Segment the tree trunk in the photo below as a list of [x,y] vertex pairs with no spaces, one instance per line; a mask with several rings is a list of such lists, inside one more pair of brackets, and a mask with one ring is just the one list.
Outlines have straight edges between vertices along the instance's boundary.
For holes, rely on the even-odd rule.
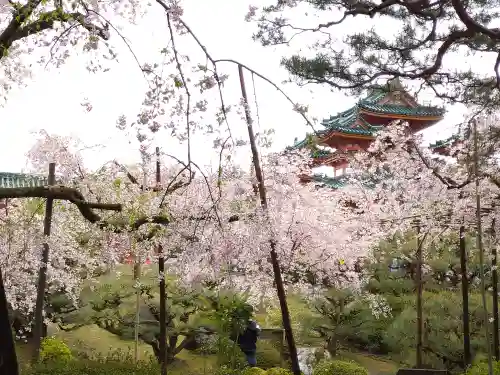
[[462,290],[462,297],[463,331],[464,359],[464,363],[466,369],[471,363],[471,354],[470,331],[469,306],[468,286],[467,263],[467,256],[465,238],[465,228],[462,224],[459,231],[460,238],[459,239],[460,267]]
[[492,255],[492,288],[493,310],[493,348],[496,361],[500,361],[500,346],[499,327],[498,288],[498,281],[497,258],[497,251],[495,237],[495,219],[493,219],[492,224],[491,233]]
[[[49,247],[48,243],[43,243],[42,259],[42,263],[39,270],[36,303],[34,317],[34,335],[33,340],[32,363],[38,362],[41,343],[41,341],[44,335],[44,324],[43,315],[46,290],[47,276],[47,265],[49,261]],[[44,223],[44,236],[50,237],[51,231],[51,225],[54,199],[50,197],[46,199],[46,203]],[[48,185],[51,186],[55,184],[55,163],[50,163],[49,166]]]
[[416,368],[422,368],[423,364],[423,285],[422,274],[423,252],[423,244],[420,239],[420,227],[417,223],[417,263],[416,276],[417,298],[416,302],[417,318],[417,332],[416,355]]
[[[160,307],[159,305],[160,342],[159,346],[160,352],[160,358],[161,370],[160,375],[167,375],[167,366],[166,349],[167,341],[166,302],[167,295],[166,290],[165,260],[162,246],[160,243],[157,249],[158,259],[159,289]],[[159,191],[161,184],[160,151],[159,147],[156,147],[156,187]]]
[[[290,356],[293,375],[301,375],[296,344],[293,334],[291,322],[281,270],[276,249],[276,242],[272,237],[270,240],[270,248],[271,246],[270,256],[274,274],[274,279],[281,310],[283,326]],[[255,136],[253,130],[247,95],[246,91],[242,66],[238,65],[241,90],[244,103],[244,108],[249,138],[252,154],[253,163],[255,170],[256,178],[258,182],[258,189],[262,208],[267,214],[267,199],[262,170],[260,164],[259,154],[257,149]]]
[[0,358],[2,359],[0,362],[0,374],[17,375],[19,374],[17,358],[15,348],[15,344],[11,328],[8,311],[8,307],[1,269],[0,270]]
[[337,356],[337,336],[335,332],[331,335],[331,336],[327,338],[327,349],[331,357],[334,358]]
[[493,375],[493,366],[489,320],[486,296],[485,271],[484,270],[484,251],[482,233],[481,203],[481,199],[479,191],[480,186],[479,167],[478,146],[477,125],[474,121],[473,128],[474,152],[474,164],[475,186],[476,210],[476,224],[477,234],[476,232],[477,247],[479,251],[479,264],[481,287],[481,293],[483,308],[483,317],[486,336],[486,340],[488,359],[488,374]]

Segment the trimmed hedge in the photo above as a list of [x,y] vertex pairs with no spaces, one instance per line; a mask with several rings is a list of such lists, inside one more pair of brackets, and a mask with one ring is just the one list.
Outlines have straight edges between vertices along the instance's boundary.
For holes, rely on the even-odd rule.
[[22,370],[22,375],[158,375],[159,371],[159,368],[153,364],[141,364],[137,366],[127,363],[113,362],[101,362],[76,360],[74,361],[53,362],[42,363],[33,367]]
[[[22,371],[21,375],[159,375],[159,366],[154,363],[141,363],[137,366],[133,364],[114,361],[101,361],[74,360],[70,361],[40,363],[39,365],[30,368],[26,368]],[[212,372],[203,372],[203,375],[292,375],[289,370],[278,368],[273,368],[266,371],[260,368],[231,369],[224,366]],[[191,373],[183,373],[183,375],[202,375]]]
[[[481,362],[476,363],[472,366],[466,371],[466,375],[481,375],[488,374],[488,366],[487,362]],[[494,362],[493,365],[493,374],[496,375],[500,375],[500,362]]]
[[358,364],[354,362],[337,360],[331,361],[324,361],[320,362],[313,372],[313,375],[369,375],[368,370]]
[[[248,365],[244,355],[238,346],[231,341],[223,338],[218,342],[217,358],[218,356],[218,366],[236,369],[243,369]],[[256,351],[257,366],[265,370],[272,368],[275,368],[281,365],[282,360],[280,351],[268,341],[264,340],[260,340],[257,344],[257,353]]]
[[40,362],[46,363],[47,362],[62,362],[64,363],[72,360],[73,356],[71,351],[69,347],[62,341],[53,337],[47,337],[42,340],[40,350],[40,357],[39,355]]
[[244,369],[241,373],[243,375],[269,375],[269,372],[267,372],[264,370],[260,368],[254,367],[250,368],[248,368]]
[[293,373],[289,370],[281,368],[272,368],[268,370],[267,369],[266,375],[293,375]]

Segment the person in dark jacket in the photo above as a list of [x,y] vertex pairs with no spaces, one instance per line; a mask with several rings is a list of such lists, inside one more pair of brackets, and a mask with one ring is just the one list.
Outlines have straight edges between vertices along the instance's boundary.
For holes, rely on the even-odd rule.
[[257,322],[253,320],[249,320],[246,328],[244,332],[237,337],[236,341],[239,346],[241,350],[245,355],[249,366],[252,367],[256,367],[257,363],[256,356],[257,341],[261,331],[261,329]]

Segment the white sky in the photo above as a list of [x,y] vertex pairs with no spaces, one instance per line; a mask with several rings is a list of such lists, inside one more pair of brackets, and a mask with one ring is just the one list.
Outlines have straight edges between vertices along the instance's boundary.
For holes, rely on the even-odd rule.
[[[118,36],[112,34],[119,53],[120,63],[111,65],[111,69],[105,73],[92,74],[85,71],[85,57],[76,57],[61,68],[38,69],[32,82],[25,89],[12,91],[6,106],[0,110],[3,126],[2,138],[3,142],[0,148],[0,171],[20,172],[26,165],[25,154],[33,142],[32,131],[43,129],[50,133],[78,136],[86,145],[101,144],[105,146],[85,153],[87,167],[95,168],[114,158],[126,163],[138,161],[138,154],[135,142],[131,143],[125,134],[116,129],[115,124],[119,115],[123,113],[133,117],[140,107],[145,89],[144,79],[133,58]],[[327,88],[318,86],[299,88],[293,84],[281,85],[281,81],[288,78],[286,71],[279,65],[281,57],[291,51],[284,48],[264,48],[250,38],[256,26],[242,21],[250,3],[246,0],[214,0],[208,1],[186,0],[184,19],[198,35],[215,58],[230,58],[238,60],[278,83],[296,102],[309,105],[313,115],[322,118],[346,109],[358,100],[338,92],[332,93]],[[277,150],[293,143],[295,137],[302,138],[309,129],[287,101],[267,83],[257,82],[256,87],[260,113],[260,128],[275,128],[273,149]],[[122,32],[130,41],[135,53],[142,62],[150,61],[168,41],[165,17],[157,6],[155,12],[135,26],[128,27]],[[426,132],[426,138],[430,141],[447,137],[451,132],[451,126],[459,123],[465,111],[454,107],[443,122]],[[193,159],[203,165],[213,164],[218,156],[203,136],[193,139],[192,151]],[[224,92],[229,101],[236,102],[240,97],[237,67],[228,64],[220,71],[231,75]],[[181,156],[185,155],[185,145],[181,145],[165,133],[155,140],[164,151]],[[231,122],[232,130],[245,135],[246,128],[245,123],[236,119]],[[180,47],[183,53],[200,57],[199,50],[187,43]],[[80,104],[86,98],[92,103],[93,109],[88,114]],[[254,100],[251,77],[247,74],[246,79],[250,100]]]

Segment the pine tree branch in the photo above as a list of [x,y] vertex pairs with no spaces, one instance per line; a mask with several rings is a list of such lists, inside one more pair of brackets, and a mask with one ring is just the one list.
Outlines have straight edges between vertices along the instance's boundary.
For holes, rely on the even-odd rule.
[[99,215],[92,211],[92,209],[96,209],[112,211],[121,211],[123,207],[119,204],[107,204],[86,202],[84,196],[76,189],[60,185],[58,186],[26,187],[14,188],[0,188],[0,199],[13,198],[49,198],[67,201],[76,205],[80,212],[86,219],[92,223],[98,222],[102,220]]
[[66,12],[60,8],[50,11],[41,13],[35,21],[26,23],[36,9],[42,2],[41,0],[31,0],[25,5],[14,11],[11,20],[8,25],[0,35],[0,59],[6,56],[7,52],[14,42],[49,29],[53,28],[55,22],[76,22],[86,29],[90,32],[95,33],[104,40],[108,40],[110,36],[107,25],[103,27],[99,26],[87,21],[84,14],[77,12]]
[[[145,224],[156,224],[163,226],[170,224],[173,220],[167,215],[143,216],[135,220],[132,224],[107,221],[91,209],[95,209],[122,212],[122,204],[108,204],[87,202],[82,194],[77,189],[61,186],[26,187],[18,188],[0,188],[0,199],[11,198],[50,198],[60,200],[64,200],[74,204],[85,219],[92,223],[98,224],[101,229],[109,229],[115,233],[119,233],[136,231]],[[147,240],[153,238],[158,231],[160,227],[155,227],[140,240]]]

